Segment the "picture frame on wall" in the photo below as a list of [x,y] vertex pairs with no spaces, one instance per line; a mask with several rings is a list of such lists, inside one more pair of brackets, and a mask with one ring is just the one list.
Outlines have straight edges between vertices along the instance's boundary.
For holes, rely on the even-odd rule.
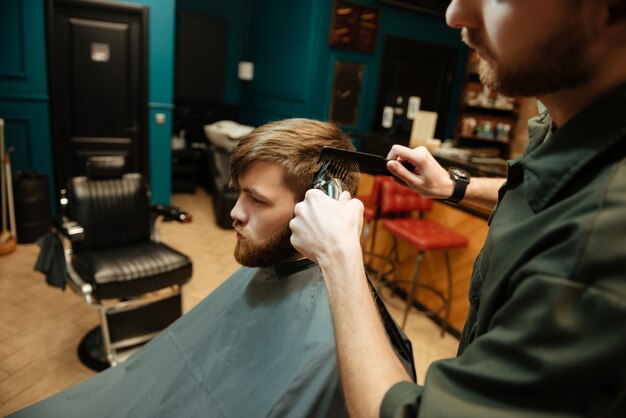
[[337,47],[361,52],[372,53],[375,49],[379,20],[379,9],[343,0],[336,0],[333,6],[333,12],[330,31],[329,44],[332,47]]
[[358,123],[360,97],[364,73],[364,64],[346,61],[335,60],[332,95],[330,106],[330,115],[329,120],[338,125],[349,127],[357,127]]
[[447,8],[451,2],[451,0],[379,0],[380,2],[390,4],[392,5],[409,9],[419,12],[441,17],[445,17],[445,15]]

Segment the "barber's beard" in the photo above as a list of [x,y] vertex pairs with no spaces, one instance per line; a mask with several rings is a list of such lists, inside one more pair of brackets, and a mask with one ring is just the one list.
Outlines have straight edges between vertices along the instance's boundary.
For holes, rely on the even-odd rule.
[[291,258],[297,254],[297,252],[290,242],[291,232],[288,223],[284,228],[272,237],[265,241],[261,242],[252,242],[249,238],[242,240],[238,240],[234,252],[235,259],[242,265],[250,267],[266,267]]
[[574,28],[567,26],[555,31],[546,42],[541,45],[532,46],[526,53],[513,57],[495,58],[482,42],[464,28],[462,32],[463,40],[486,56],[490,60],[480,59],[478,67],[479,76],[482,83],[494,91],[507,96],[534,97],[578,87],[590,81],[594,76],[594,69],[584,53],[588,41],[585,36]]

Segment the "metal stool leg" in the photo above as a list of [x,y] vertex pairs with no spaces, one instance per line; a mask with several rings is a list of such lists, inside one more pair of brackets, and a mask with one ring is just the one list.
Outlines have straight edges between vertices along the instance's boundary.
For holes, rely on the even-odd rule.
[[372,220],[370,225],[371,231],[371,239],[369,247],[369,257],[367,265],[369,266],[376,254],[375,254],[374,250],[375,248],[377,229],[378,223],[376,220]]
[[413,298],[418,282],[420,268],[424,257],[424,251],[419,251],[417,258],[413,276],[411,283],[410,291],[407,294],[406,304],[401,325],[401,328],[405,329],[404,328],[406,324],[409,312],[413,305]]
[[447,286],[447,299],[444,306],[445,312],[444,319],[443,319],[441,335],[443,337],[447,329],[449,317],[452,301],[452,271],[449,256],[449,254],[447,250],[444,251],[444,256],[446,264],[448,281]]
[[[380,294],[383,283],[382,279],[384,274],[386,273],[385,269],[388,264],[390,267],[388,273],[394,272],[396,267],[399,263],[399,257],[398,242],[396,237],[394,235],[390,249],[387,256],[383,257],[384,261],[379,268],[376,277],[376,289]],[[393,281],[386,279],[386,284],[389,284],[393,286],[397,285],[395,276]],[[390,287],[392,290],[391,294],[394,295],[393,288]]]
[[377,286],[379,287],[377,289],[378,291],[382,282],[382,277],[385,270],[386,265],[388,264],[392,264],[391,259],[392,255],[393,255],[396,244],[395,237],[392,243],[392,244],[388,253],[387,257],[384,257],[384,262],[379,266],[376,277]]
[[376,243],[376,240],[378,221],[375,219],[370,221],[365,225],[362,239],[361,240],[361,244],[363,251],[364,264],[366,268],[371,268],[371,264],[373,259],[377,257],[379,258],[383,258],[383,254],[377,254],[374,252]]

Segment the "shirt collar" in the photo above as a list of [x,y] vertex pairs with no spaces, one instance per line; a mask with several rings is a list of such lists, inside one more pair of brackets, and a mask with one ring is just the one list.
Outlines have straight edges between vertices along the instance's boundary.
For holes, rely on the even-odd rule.
[[544,140],[550,129],[552,122],[550,115],[545,110],[540,116],[529,121],[529,145],[525,153],[521,158],[510,163],[509,173],[519,171],[518,165],[523,166],[524,191],[527,201],[534,212],[539,212],[547,206],[570,180],[595,158],[626,137],[626,117],[624,113],[626,106],[626,82],[577,115],[553,133],[547,141]]
[[315,264],[310,260],[305,258],[300,260],[290,261],[285,261],[279,262],[274,265],[274,270],[276,274],[280,277],[286,277],[301,271],[305,270],[314,266]]

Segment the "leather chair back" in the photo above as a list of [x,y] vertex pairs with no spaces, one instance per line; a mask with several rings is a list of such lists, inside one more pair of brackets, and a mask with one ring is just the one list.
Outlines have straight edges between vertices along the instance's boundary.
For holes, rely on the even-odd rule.
[[386,214],[417,211],[421,212],[432,210],[432,199],[423,196],[414,192],[408,188],[398,184],[389,177],[382,178],[380,202],[382,215]]
[[86,177],[76,177],[70,180],[67,189],[68,204],[67,209],[69,218],[75,220],[83,226],[85,233],[85,240],[73,244],[74,252],[120,246],[142,242],[150,241],[151,224],[148,194],[146,185],[141,175],[137,173],[128,173],[117,179],[93,180]]

